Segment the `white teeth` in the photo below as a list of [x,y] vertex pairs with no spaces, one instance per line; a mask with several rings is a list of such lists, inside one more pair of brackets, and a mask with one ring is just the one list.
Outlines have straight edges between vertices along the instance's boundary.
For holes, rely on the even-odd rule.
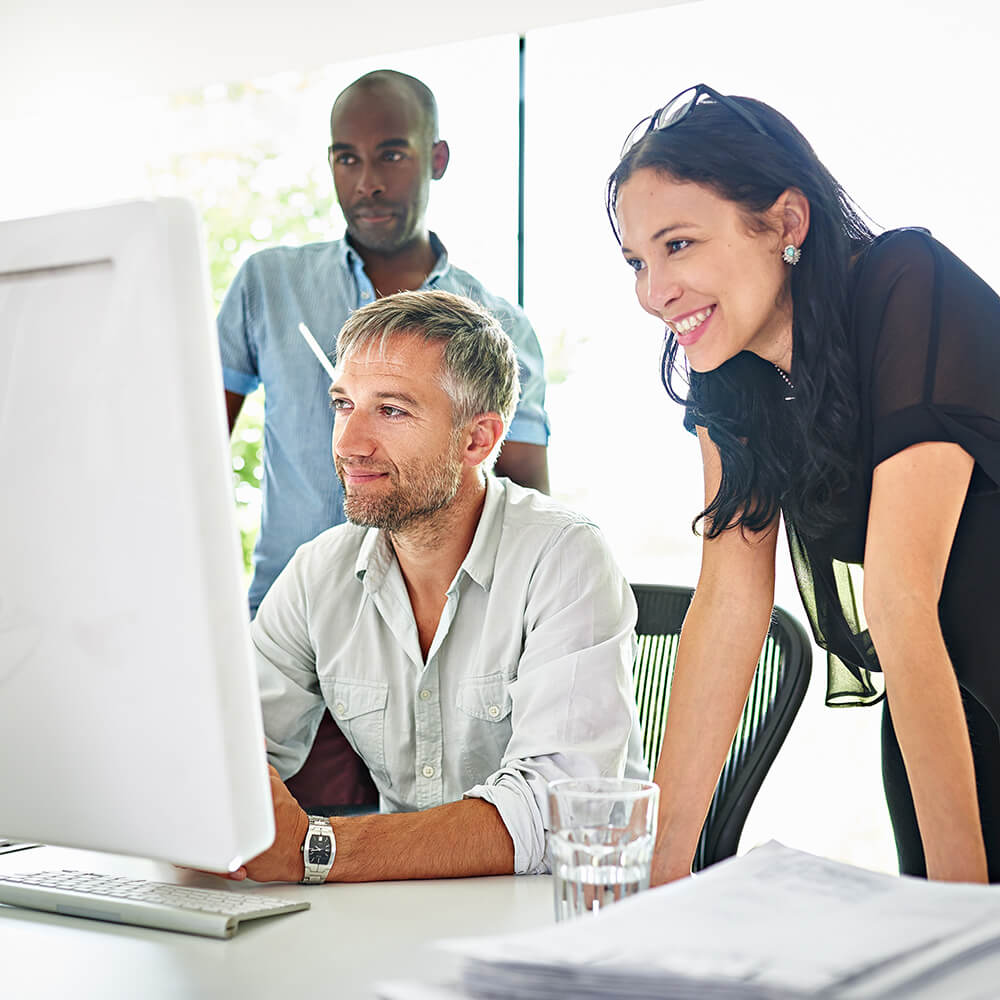
[[713,306],[689,316],[673,324],[675,332],[685,334],[690,332],[702,324],[714,311],[715,306]]

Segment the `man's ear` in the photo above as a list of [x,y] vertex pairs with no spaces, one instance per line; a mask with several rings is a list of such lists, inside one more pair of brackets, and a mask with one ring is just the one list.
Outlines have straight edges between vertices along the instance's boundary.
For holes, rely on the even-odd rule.
[[450,150],[447,142],[443,140],[439,140],[433,144],[432,148],[431,167],[431,177],[435,180],[441,179],[446,171],[450,158]]
[[773,208],[777,216],[776,220],[780,229],[783,247],[790,244],[801,248],[809,230],[810,220],[810,206],[808,200],[801,190],[793,187],[787,189],[779,196]]
[[504,426],[502,418],[495,411],[479,414],[472,418],[468,425],[465,439],[466,443],[463,456],[466,464],[472,466],[479,466],[486,460],[502,440],[504,433]]

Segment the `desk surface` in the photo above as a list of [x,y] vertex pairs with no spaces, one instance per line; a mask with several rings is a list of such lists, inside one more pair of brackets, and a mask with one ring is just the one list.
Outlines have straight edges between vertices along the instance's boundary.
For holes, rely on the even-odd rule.
[[193,1000],[237,997],[246,1000],[312,995],[348,1000],[374,997],[374,983],[387,979],[433,979],[453,960],[430,945],[440,937],[496,933],[552,923],[551,879],[531,876],[351,885],[293,886],[232,883],[158,863],[66,849],[44,847],[0,856],[0,873],[63,868],[108,872],[155,880],[306,899],[312,904],[309,910],[243,924],[232,940],[218,940],[0,906],[0,997],[27,1000],[73,997],[77,1000],[134,1000]]
[[[207,1000],[257,1000],[304,996],[342,1000],[375,997],[375,982],[398,979],[434,981],[455,967],[455,959],[430,945],[438,938],[498,933],[552,924],[551,880],[547,875],[352,885],[297,886],[232,883],[158,863],[58,848],[40,848],[0,856],[0,873],[67,867],[207,887],[309,899],[311,910],[245,923],[232,940],[218,940],[0,906],[0,996],[5,1000]],[[992,951],[909,992],[907,1000],[939,1000],[943,997],[996,1000],[1000,978],[1000,952]]]

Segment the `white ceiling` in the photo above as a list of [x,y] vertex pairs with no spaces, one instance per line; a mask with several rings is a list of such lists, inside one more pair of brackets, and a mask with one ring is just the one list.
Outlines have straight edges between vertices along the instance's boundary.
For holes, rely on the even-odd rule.
[[0,60],[0,119],[70,110],[87,102],[163,95],[219,82],[246,80],[292,70],[307,71],[332,63],[472,38],[507,33],[685,2],[679,0],[437,0],[431,5],[395,0],[380,3],[306,0],[159,0],[0,0],[0,34],[3,56]]

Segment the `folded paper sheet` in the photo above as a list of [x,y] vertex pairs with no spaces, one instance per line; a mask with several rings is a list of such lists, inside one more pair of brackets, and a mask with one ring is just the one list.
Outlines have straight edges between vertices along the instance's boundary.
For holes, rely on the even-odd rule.
[[[444,987],[386,985],[380,995],[393,1000],[444,997],[534,998],[538,997],[667,998],[774,998],[827,997],[850,998],[937,996],[983,998],[1000,993],[1000,887],[943,884],[870,872],[770,843],[697,875],[619,903],[591,919],[579,919],[543,929],[495,937],[451,940],[441,944],[462,957],[461,982]],[[931,987],[995,952],[988,983],[978,980],[940,993]]]

